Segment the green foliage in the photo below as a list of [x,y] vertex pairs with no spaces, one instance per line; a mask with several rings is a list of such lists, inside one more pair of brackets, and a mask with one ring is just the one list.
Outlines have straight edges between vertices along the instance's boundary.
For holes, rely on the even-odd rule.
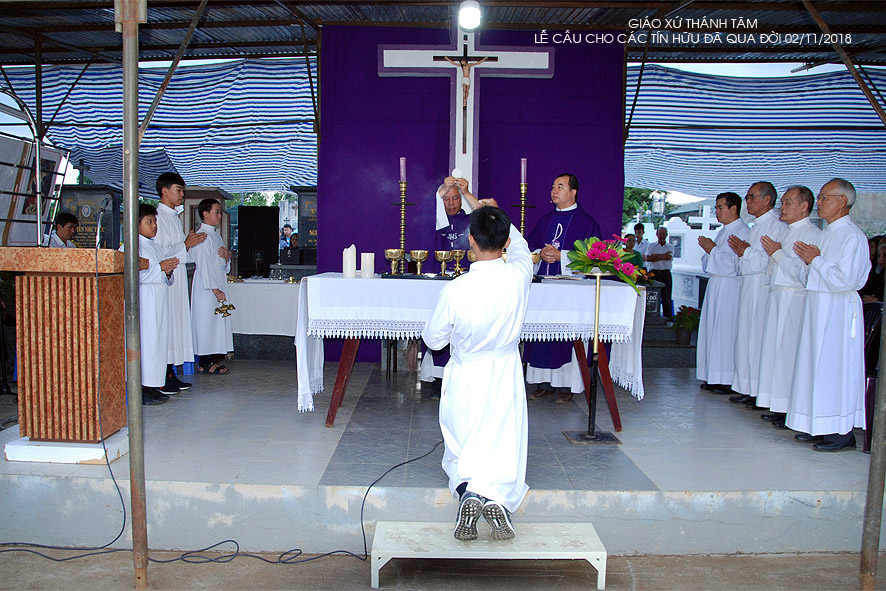
[[[641,212],[641,220],[646,211],[652,209],[652,194],[657,191],[650,189],[639,188],[633,187],[624,187],[623,217],[623,225],[627,224],[636,219],[637,212]],[[665,203],[665,215],[676,209],[676,205]]]
[[698,328],[700,321],[700,310],[695,308],[683,305],[679,309],[675,316],[672,328],[675,330],[681,329],[686,330],[695,330]]
[[285,200],[288,196],[286,193],[278,192],[264,192],[252,191],[254,192],[232,193],[233,199],[226,200],[225,205],[225,209],[238,205],[255,206],[277,206],[281,200]]

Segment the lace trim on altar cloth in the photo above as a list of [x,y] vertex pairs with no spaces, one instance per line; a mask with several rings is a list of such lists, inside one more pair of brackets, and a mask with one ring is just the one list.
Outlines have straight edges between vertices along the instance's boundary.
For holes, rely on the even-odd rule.
[[425,322],[415,322],[407,321],[393,322],[389,320],[363,320],[356,322],[350,320],[317,319],[311,320],[307,335],[322,338],[359,338],[372,339],[376,338],[387,339],[419,339],[425,326]]
[[[532,324],[524,324],[522,328],[521,339],[527,341],[553,341],[566,340],[589,339],[593,338],[593,324],[546,324],[542,325]],[[611,343],[626,343],[631,342],[632,332],[630,327],[621,325],[612,325],[602,324],[598,333],[600,340]]]
[[[363,320],[356,322],[351,320],[316,319],[311,321],[308,330],[308,336],[323,338],[347,338],[416,339],[420,338],[425,325],[423,322],[379,320]],[[524,324],[522,328],[521,339],[528,341],[548,341],[590,339],[593,335],[593,324],[546,324],[542,325]],[[604,324],[600,326],[599,336],[602,341],[613,343],[627,343],[631,341],[631,327],[620,325],[608,325]]]
[[610,363],[610,371],[612,379],[618,385],[627,390],[638,400],[642,400],[645,394],[642,379],[642,374],[634,372],[626,368],[620,367],[615,364]]
[[324,388],[322,375],[318,377],[312,378],[310,384],[310,395],[303,395],[300,393],[298,397],[298,412],[312,412],[314,409],[313,396],[323,391]]

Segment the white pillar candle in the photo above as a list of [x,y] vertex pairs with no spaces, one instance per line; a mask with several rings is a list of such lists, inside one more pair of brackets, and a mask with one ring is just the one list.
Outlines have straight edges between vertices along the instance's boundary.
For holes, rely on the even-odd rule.
[[361,253],[361,267],[360,274],[361,278],[372,278],[374,275],[374,253]]
[[343,250],[343,269],[342,273],[344,278],[356,278],[356,247],[352,244],[351,246]]

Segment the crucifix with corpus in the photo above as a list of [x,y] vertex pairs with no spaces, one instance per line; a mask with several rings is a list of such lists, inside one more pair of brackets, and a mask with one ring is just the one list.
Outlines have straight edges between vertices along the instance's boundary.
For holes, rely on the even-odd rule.
[[453,28],[455,42],[450,46],[405,45],[379,45],[379,76],[449,76],[451,80],[450,89],[450,170],[458,169],[472,187],[477,188],[477,148],[479,124],[479,105],[480,77],[552,78],[554,62],[553,48],[517,47],[475,47],[475,33],[461,30],[455,22]]

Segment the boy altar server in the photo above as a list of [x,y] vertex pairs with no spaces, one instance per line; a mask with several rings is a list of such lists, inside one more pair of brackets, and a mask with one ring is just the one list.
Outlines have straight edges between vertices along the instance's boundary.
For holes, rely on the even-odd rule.
[[[452,281],[441,292],[437,305],[421,336],[430,349],[440,349],[449,343],[451,358],[444,371],[439,414],[445,449],[442,465],[448,476],[450,491],[460,499],[454,536],[461,541],[478,538],[477,523],[480,514],[490,523],[492,539],[505,540],[516,536],[509,514],[518,508],[528,490],[525,480],[527,449],[527,407],[518,342],[527,307],[533,267],[526,240],[510,223],[508,215],[489,199],[480,201],[481,207],[471,214],[469,241],[477,259],[468,273]],[[502,259],[503,248],[508,248],[508,262]]]
[[216,199],[204,199],[198,205],[198,213],[203,221],[197,233],[203,233],[207,236],[206,240],[192,248],[189,253],[196,266],[193,278],[191,298],[191,313],[194,351],[199,357],[198,371],[202,373],[215,374],[228,374],[228,368],[219,363],[221,357],[233,348],[232,328],[230,318],[215,314],[215,309],[227,298],[222,288],[226,287],[227,274],[230,270],[231,253],[224,245],[223,240],[216,230],[222,219],[221,206]]
[[[163,258],[163,249],[152,240],[157,235],[157,210],[152,205],[143,203],[139,207],[139,257],[147,259],[149,263],[148,269],[139,271],[139,299],[142,403],[148,405],[158,404],[166,401],[169,397],[158,390],[166,384],[166,378],[169,320],[168,302],[169,287],[173,282],[173,272],[180,262],[177,258]],[[122,245],[119,250],[125,250]]]

